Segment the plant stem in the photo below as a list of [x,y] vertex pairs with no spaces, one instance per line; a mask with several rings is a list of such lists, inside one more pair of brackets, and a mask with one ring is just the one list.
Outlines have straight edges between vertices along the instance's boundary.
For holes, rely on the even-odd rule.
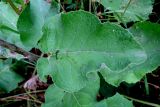
[[132,0],[128,0],[130,1],[128,2],[124,11],[122,15],[123,16],[128,8]]
[[149,106],[156,107],[160,107],[160,105],[153,103],[141,100],[137,99],[124,95],[122,95],[126,98],[132,100],[136,102],[138,102]]
[[6,0],[10,5],[15,12],[19,15],[20,15],[20,11],[19,10],[14,4],[11,0]]
[[33,91],[25,93],[17,94],[18,95],[9,96],[4,98],[0,98],[0,101],[4,101],[11,98],[15,98],[15,97],[29,94],[40,93],[45,92],[45,90],[36,90],[38,91]]
[[18,97],[15,98],[26,100],[34,102],[41,104],[42,104],[42,102],[37,100],[33,100],[31,99],[18,96]]
[[91,12],[92,0],[89,0],[89,12]]
[[26,90],[25,90],[28,96],[31,97],[35,102],[37,100],[33,95],[29,93],[30,91],[29,92]]
[[5,41],[1,39],[0,40],[0,46],[1,46],[8,49],[13,52],[15,52],[24,56],[28,58],[26,59],[28,59],[32,62],[34,62],[38,60],[39,56],[37,55],[26,51],[21,48],[20,48],[15,45]]
[[145,74],[144,81],[146,93],[146,95],[149,95],[149,86],[148,85],[147,76]]

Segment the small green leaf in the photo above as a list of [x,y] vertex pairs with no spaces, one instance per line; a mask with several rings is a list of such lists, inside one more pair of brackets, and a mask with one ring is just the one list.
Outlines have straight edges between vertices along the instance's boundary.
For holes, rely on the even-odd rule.
[[108,98],[109,99],[103,100],[101,101],[96,104],[96,107],[134,107],[131,101],[130,101],[126,99],[121,95],[117,93],[117,94],[112,97]]
[[7,61],[0,60],[0,89],[5,90],[3,91],[9,92],[16,88],[17,88],[19,82],[20,82],[24,79],[19,75],[15,73],[15,72],[10,69],[11,63],[8,63],[8,59]]
[[45,21],[59,12],[59,5],[54,2],[48,3],[47,1],[43,0],[30,0],[30,2],[23,12],[21,14],[18,20],[17,26],[20,33],[20,35],[21,39],[25,46],[32,47],[36,46],[37,43],[40,38],[41,38],[42,34],[42,27]]
[[[97,1],[101,3],[101,4],[112,12],[115,13],[116,18],[118,19],[119,17],[124,21],[122,22],[136,21],[143,20],[147,20],[149,15],[152,11],[153,7],[152,5],[154,0],[95,0]],[[118,14],[118,18],[117,16]]]

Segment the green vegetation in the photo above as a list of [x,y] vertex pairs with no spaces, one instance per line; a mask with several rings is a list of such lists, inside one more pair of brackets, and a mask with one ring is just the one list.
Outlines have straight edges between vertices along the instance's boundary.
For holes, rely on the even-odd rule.
[[[124,82],[130,84],[138,82],[147,74],[157,69],[160,65],[160,24],[147,21],[152,12],[154,0],[96,0],[68,1],[69,5],[65,6],[66,1],[42,0],[31,0],[24,3],[23,0],[1,0],[0,5],[0,53],[2,57],[0,61],[0,90],[4,93],[13,91],[21,87],[17,84],[26,79],[24,75],[28,66],[32,66],[33,73],[32,76],[37,75],[43,84],[47,84],[48,78],[49,76],[53,82],[46,90],[45,95],[45,100],[43,103],[34,98],[33,95],[28,94],[32,100],[39,103],[43,107],[134,107],[132,101],[134,101],[148,105],[160,107],[160,105],[143,101],[129,97],[117,92],[109,97],[103,98],[99,101],[97,99],[97,95],[106,96],[99,92],[102,87],[101,82],[102,79],[111,86],[117,87]],[[147,78],[146,76],[145,84],[148,95],[149,91],[147,84]],[[132,22],[135,23],[128,28],[128,22]],[[35,49],[39,51],[40,54],[29,50]],[[21,73],[17,72],[22,65],[22,69]],[[103,7],[103,9],[99,11],[98,9]]]

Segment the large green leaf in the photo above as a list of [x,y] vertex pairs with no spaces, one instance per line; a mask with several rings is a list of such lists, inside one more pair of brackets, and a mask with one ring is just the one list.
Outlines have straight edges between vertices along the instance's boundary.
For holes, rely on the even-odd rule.
[[17,30],[16,23],[17,25],[18,16],[10,6],[10,5],[7,4],[3,2],[0,2],[0,38],[16,45],[24,49],[28,50],[28,48],[24,47],[21,42],[20,40],[20,36]]
[[[153,0],[95,0],[97,1],[101,3],[101,4],[112,12],[116,14],[115,15],[117,18],[117,19],[121,18],[120,21],[124,20],[122,21],[124,22],[135,21],[144,20],[148,19],[149,14],[152,12],[152,8]],[[117,16],[118,14],[118,17]]]
[[147,59],[142,63],[135,66],[131,66],[125,69],[118,74],[113,72],[109,72],[109,70],[108,69],[100,71],[106,80],[107,81],[112,84],[117,85],[122,81],[120,80],[126,81],[129,83],[134,83],[140,80],[146,73],[151,72],[157,68],[159,65],[160,67],[160,47],[159,49],[160,43],[160,25],[148,22],[144,22],[142,23],[138,23],[133,26],[130,30],[130,31],[133,35],[136,41],[137,40],[143,47],[147,55]]
[[36,46],[37,43],[40,38],[41,38],[42,34],[42,27],[45,21],[48,19],[52,16],[58,13],[59,9],[59,8],[58,4],[54,1],[51,3],[46,2],[48,1],[42,0],[30,0],[30,3],[21,14],[18,20],[17,26],[20,33],[20,36],[22,41],[25,45],[29,47],[33,47]]
[[22,77],[11,70],[10,68],[12,64],[8,62],[9,58],[7,61],[0,60],[0,89],[6,91],[7,92],[11,91],[16,88],[17,88],[19,82],[20,82],[24,79]]
[[[46,61],[44,61],[44,67],[41,58],[38,62],[37,68],[42,68],[44,70],[38,69],[38,73],[44,80],[44,75],[51,75],[54,81],[57,86],[72,92],[79,90],[86,86],[88,83],[88,81],[96,80],[97,77],[95,75],[98,70],[101,66],[105,66],[112,72],[120,76],[116,80],[122,81],[124,80],[119,80],[121,73],[121,71],[131,66],[131,65],[135,65],[144,62],[146,59],[146,55],[141,46],[137,43],[129,32],[122,28],[116,25],[110,23],[106,23],[102,24],[98,19],[98,18],[91,14],[87,12],[82,11],[72,12],[65,14],[61,14],[54,17],[49,20],[45,25],[43,30],[44,34],[39,44],[41,49],[45,52],[53,52],[53,56]],[[43,68],[53,68],[54,69],[48,70]],[[111,78],[113,77],[108,77]]]

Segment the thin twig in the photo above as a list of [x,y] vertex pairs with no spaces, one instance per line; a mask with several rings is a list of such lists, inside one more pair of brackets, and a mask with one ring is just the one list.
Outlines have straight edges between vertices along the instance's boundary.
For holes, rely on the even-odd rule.
[[19,10],[14,4],[11,0],[6,0],[10,5],[15,12],[16,12],[19,16],[21,12]]
[[38,60],[39,56],[37,55],[26,51],[21,48],[20,48],[15,45],[5,41],[1,39],[0,40],[0,46],[1,46],[8,49],[13,52],[15,52],[24,56],[32,62],[34,62]]
[[137,99],[124,95],[122,95],[126,98],[132,100],[136,102],[138,102],[149,106],[156,107],[160,107],[160,105],[158,105],[158,104],[145,101]]
[[122,15],[123,16],[130,5],[132,0],[128,0],[130,1],[128,2]]
[[91,12],[92,0],[89,0],[89,12]]
[[34,100],[27,98],[18,96],[18,97],[15,98],[26,100],[34,102],[41,104],[42,104],[42,102],[38,100]]
[[14,98],[18,96],[23,96],[28,94],[29,93],[29,94],[40,93],[45,92],[45,90],[36,90],[38,91],[33,91],[27,93],[23,93],[15,95],[2,98],[0,98],[0,101],[4,101],[8,99]]

